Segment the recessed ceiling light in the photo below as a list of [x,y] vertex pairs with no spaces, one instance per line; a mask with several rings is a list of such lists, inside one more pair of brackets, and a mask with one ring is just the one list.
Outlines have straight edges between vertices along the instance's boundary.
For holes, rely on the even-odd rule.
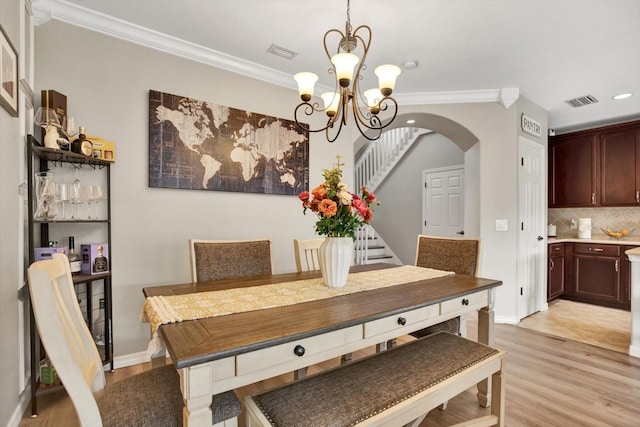
[[404,63],[403,65],[404,69],[409,70],[417,68],[419,64],[419,61],[416,59],[412,59],[414,60],[409,60]]
[[410,124],[414,124],[415,122],[415,120],[414,119],[410,119],[405,123]]
[[632,93],[622,93],[624,94],[619,94],[612,97],[612,99],[617,100],[625,99],[631,97],[632,95]]

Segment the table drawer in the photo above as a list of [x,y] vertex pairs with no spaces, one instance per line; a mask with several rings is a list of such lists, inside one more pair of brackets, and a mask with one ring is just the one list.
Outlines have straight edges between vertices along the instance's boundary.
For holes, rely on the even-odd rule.
[[351,327],[314,336],[271,347],[266,348],[248,353],[238,355],[236,358],[236,375],[241,376],[252,372],[259,371],[274,366],[294,361],[318,354],[328,350],[334,349],[362,339],[362,325],[356,325]]
[[612,256],[616,257],[620,255],[620,246],[615,244],[599,244],[575,243],[574,246],[574,253],[593,255]]
[[432,318],[439,316],[439,308],[438,304],[428,306],[424,307],[373,321],[364,324],[364,335],[365,339],[371,337],[405,327]]
[[477,310],[488,305],[488,291],[482,291],[442,302],[440,305],[440,315],[463,313],[473,310]]

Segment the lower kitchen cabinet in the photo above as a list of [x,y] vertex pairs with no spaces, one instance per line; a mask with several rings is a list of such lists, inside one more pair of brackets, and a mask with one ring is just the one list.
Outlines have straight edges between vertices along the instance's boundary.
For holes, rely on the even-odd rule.
[[579,243],[574,244],[573,269],[574,282],[573,295],[586,302],[615,305],[619,302],[621,277],[620,245],[611,245]]
[[624,251],[636,247],[613,244],[576,243],[554,243],[549,245],[548,264],[548,301],[560,297],[581,302],[630,310],[630,263]]
[[563,243],[549,244],[548,265],[548,288],[547,301],[550,301],[564,294],[565,290],[565,278],[566,274],[565,269],[565,244]]

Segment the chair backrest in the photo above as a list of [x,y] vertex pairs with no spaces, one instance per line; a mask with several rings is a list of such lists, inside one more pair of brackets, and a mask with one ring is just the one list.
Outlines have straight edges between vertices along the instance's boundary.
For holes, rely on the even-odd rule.
[[67,255],[61,254],[54,254],[52,259],[34,262],[28,269],[28,278],[32,309],[41,341],[51,362],[73,403],[82,425],[102,426],[100,414],[93,394],[105,388],[105,380],[101,358],[80,310],[75,293]]
[[209,240],[189,239],[192,282],[237,278],[272,274],[271,241],[266,239],[254,240]]
[[415,265],[421,267],[425,267],[447,271],[452,271],[457,274],[461,274],[474,276],[477,274],[480,244],[479,239],[463,238],[447,238],[422,235],[418,235]]
[[310,239],[294,239],[294,250],[297,272],[320,270],[319,257],[318,252],[320,245],[326,240],[323,238],[314,238]]

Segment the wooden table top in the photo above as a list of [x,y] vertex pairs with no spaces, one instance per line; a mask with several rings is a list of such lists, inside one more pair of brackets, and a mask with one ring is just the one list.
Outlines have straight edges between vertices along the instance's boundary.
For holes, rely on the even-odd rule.
[[[440,302],[501,285],[502,281],[461,275],[454,275],[425,280],[292,305],[188,321],[160,326],[159,330],[176,367],[182,368],[244,353],[324,333]],[[145,296],[175,295],[271,284],[320,277],[320,272],[303,272],[205,282],[149,287],[142,289]],[[353,267],[350,272],[357,272],[396,267],[390,264],[373,264]]]

